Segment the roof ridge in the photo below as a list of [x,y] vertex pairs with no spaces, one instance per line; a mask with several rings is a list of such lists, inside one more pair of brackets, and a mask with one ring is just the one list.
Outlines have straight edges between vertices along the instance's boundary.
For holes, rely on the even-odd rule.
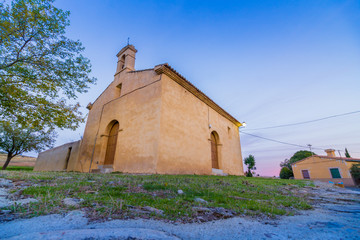
[[305,160],[309,158],[314,157],[324,158],[336,160],[342,160],[349,161],[360,162],[360,159],[358,158],[354,158],[338,157],[327,156],[317,155],[314,155],[310,156],[298,161],[291,164],[292,165],[296,164]]

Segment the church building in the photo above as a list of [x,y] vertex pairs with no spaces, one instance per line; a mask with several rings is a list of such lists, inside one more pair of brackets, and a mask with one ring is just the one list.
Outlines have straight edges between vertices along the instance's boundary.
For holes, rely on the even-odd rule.
[[206,175],[217,174],[244,175],[240,143],[239,128],[242,124],[214,102],[176,71],[167,64],[160,64],[151,69],[135,70],[135,56],[137,51],[133,45],[126,45],[117,55],[117,66],[113,81],[94,102],[88,105],[89,112],[84,133],[82,140],[66,144],[40,153],[33,171],[54,171],[111,172],[161,174],[202,174]]

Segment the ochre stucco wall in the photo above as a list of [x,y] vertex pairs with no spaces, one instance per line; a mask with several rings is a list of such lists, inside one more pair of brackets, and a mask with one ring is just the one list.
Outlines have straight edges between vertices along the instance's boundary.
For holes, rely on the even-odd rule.
[[[34,169],[34,171],[59,171],[72,170],[74,166],[78,160],[78,155],[80,143],[82,141],[77,141],[62,145],[52,149],[39,153]],[[67,155],[70,147],[71,147],[69,162],[67,164],[66,162]],[[68,166],[66,170],[66,165]]]
[[[331,181],[336,182],[344,182],[345,185],[349,186],[353,186],[354,184],[353,180],[349,171],[352,164],[343,160],[330,159],[322,158],[316,156],[312,156],[302,161],[296,163],[292,165],[293,170],[295,179],[303,179],[302,170],[309,170],[310,179],[315,180],[320,180],[326,182]],[[341,176],[341,178],[333,179],[330,172],[330,168],[338,168]]]
[[[114,162],[114,171],[138,173],[155,173],[160,123],[161,86],[160,77],[153,71],[146,71],[132,72],[124,71],[114,77],[115,79],[94,104],[89,114],[80,151],[80,157],[77,169],[79,171],[89,170],[92,155],[94,150],[93,159],[91,169],[97,169],[99,165],[103,165],[106,152],[107,138],[111,125],[114,121],[118,121],[120,126],[119,130]],[[122,83],[121,96],[117,86]]]
[[[215,111],[166,75],[162,74],[162,90],[160,143],[159,156],[157,163],[157,173],[184,174],[212,174],[211,154],[210,135],[212,131],[216,131],[220,140],[218,148],[219,162],[219,167],[226,173],[234,175],[243,175],[243,168],[238,127]],[[211,128],[208,127],[211,123]]]

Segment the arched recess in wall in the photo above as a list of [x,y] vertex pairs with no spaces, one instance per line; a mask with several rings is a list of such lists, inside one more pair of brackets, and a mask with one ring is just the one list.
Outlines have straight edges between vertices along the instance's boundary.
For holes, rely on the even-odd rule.
[[104,165],[112,165],[114,162],[115,153],[116,149],[118,135],[119,129],[119,123],[116,121],[112,121],[109,125],[108,137]]
[[121,62],[120,66],[120,70],[124,68],[125,66],[125,56],[124,54],[121,58],[120,62]]
[[211,152],[212,168],[219,169],[219,163],[218,150],[219,140],[219,136],[216,131],[212,131],[211,134],[210,138],[211,144]]

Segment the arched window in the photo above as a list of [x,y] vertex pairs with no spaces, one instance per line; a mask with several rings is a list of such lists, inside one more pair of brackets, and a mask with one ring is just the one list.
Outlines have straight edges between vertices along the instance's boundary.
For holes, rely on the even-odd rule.
[[212,164],[212,168],[219,169],[218,155],[218,151],[219,137],[218,135],[214,130],[211,134],[210,138],[211,144],[211,154]]
[[114,163],[114,159],[115,155],[117,141],[119,129],[119,124],[116,120],[116,122],[114,122],[110,129],[108,137],[106,152],[105,158],[104,165],[111,165]]

